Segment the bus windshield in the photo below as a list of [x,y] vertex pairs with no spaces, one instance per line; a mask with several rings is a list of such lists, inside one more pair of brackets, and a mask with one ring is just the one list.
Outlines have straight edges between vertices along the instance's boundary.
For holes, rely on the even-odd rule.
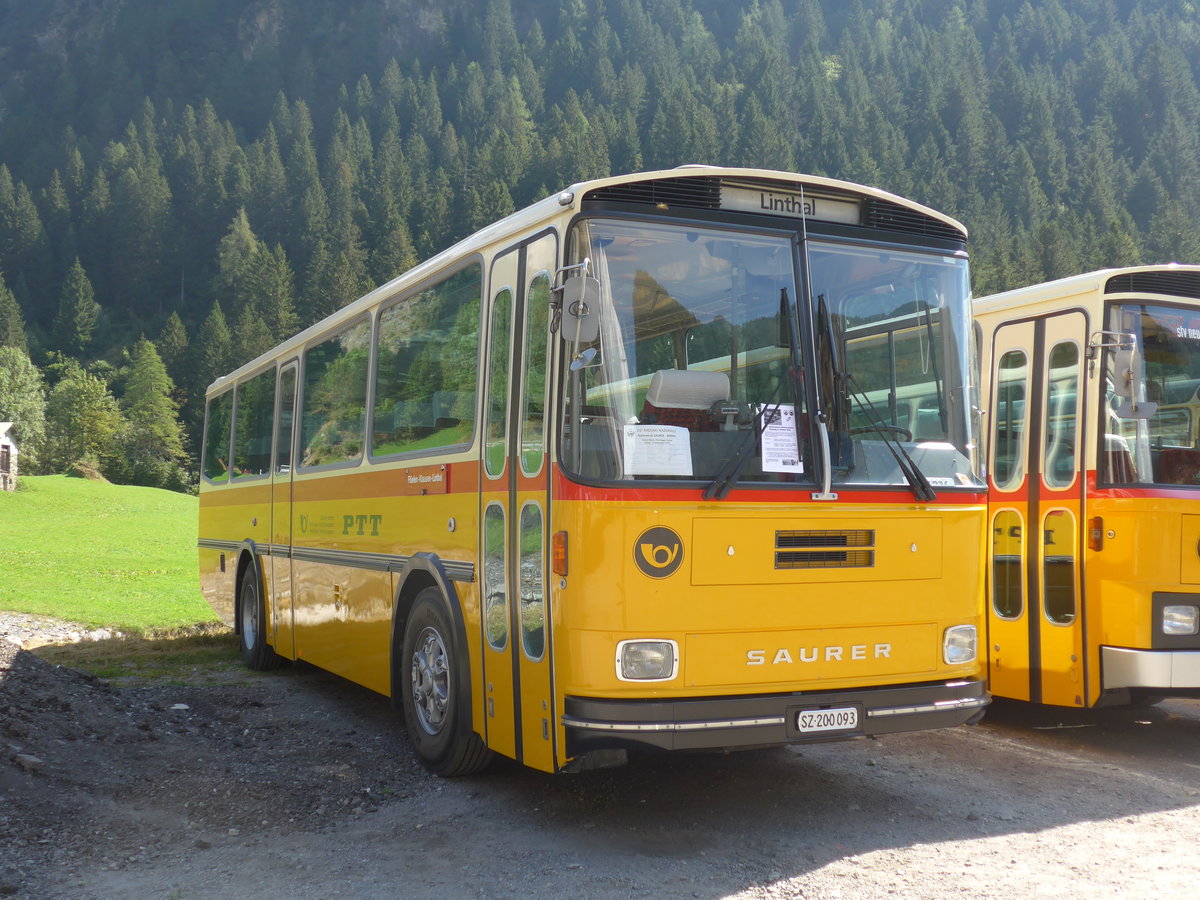
[[[815,397],[831,417],[833,481],[845,484],[907,485],[898,453],[909,456],[935,486],[977,486],[967,392],[970,372],[966,260],[877,248],[859,250],[840,245],[811,243],[807,255],[812,299],[800,295],[793,236],[659,223],[590,219],[576,227],[577,258],[587,257],[600,283],[599,338],[575,357],[563,394],[563,465],[589,481],[663,480],[712,481],[734,467],[737,483],[813,483],[816,475],[814,434],[807,405]],[[816,322],[817,359],[804,358],[796,335],[801,320]]]
[[901,484],[900,465],[893,452],[898,441],[934,487],[977,487],[982,484],[976,470],[977,405],[973,398],[967,263],[965,258],[810,242],[807,255],[817,331],[818,364],[829,421],[835,484]]
[[1112,483],[1133,483],[1175,485],[1200,485],[1200,406],[1197,395],[1200,384],[1200,317],[1194,310],[1171,306],[1129,303],[1110,306],[1109,327],[1117,347],[1107,350],[1104,385],[1106,396],[1101,464],[1102,480]]

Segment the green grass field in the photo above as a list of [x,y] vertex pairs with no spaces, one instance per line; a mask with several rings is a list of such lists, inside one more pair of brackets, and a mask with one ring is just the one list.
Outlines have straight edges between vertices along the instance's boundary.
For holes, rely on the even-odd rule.
[[192,496],[156,489],[116,485],[63,476],[22,477],[18,493],[0,493],[0,609],[54,617],[94,627],[107,627],[134,634],[184,628],[217,621],[198,589],[196,539],[197,499]]

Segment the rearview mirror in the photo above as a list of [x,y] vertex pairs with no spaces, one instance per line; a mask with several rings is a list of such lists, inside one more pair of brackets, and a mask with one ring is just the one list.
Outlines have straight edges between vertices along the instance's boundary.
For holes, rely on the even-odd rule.
[[600,285],[599,280],[588,274],[567,279],[563,286],[561,303],[562,315],[561,335],[571,345],[587,344],[597,339],[599,332],[599,307]]

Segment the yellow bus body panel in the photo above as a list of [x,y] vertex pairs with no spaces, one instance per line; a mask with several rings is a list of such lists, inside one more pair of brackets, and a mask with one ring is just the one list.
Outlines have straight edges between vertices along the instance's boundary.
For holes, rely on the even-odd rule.
[[[571,543],[570,574],[555,595],[558,694],[608,698],[728,695],[762,691],[848,688],[940,679],[982,677],[982,662],[947,667],[941,659],[942,631],[952,625],[973,624],[982,635],[983,522],[981,505],[929,508],[920,519],[907,507],[838,505],[827,510],[787,505],[697,508],[689,504],[559,502],[556,528],[587,537]],[[871,568],[775,569],[775,531],[858,531],[873,530],[875,559]],[[613,654],[618,641],[633,638],[675,640],[680,648],[681,666],[677,679],[650,684],[620,681]],[[639,536],[651,527],[668,527],[683,538],[683,561],[673,575],[659,579],[645,576],[634,561]]]

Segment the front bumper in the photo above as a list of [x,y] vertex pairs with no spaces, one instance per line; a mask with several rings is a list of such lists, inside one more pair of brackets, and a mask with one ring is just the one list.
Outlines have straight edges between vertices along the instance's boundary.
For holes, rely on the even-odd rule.
[[1101,646],[1102,680],[1104,691],[1125,688],[1148,688],[1165,691],[1189,689],[1200,689],[1200,650],[1146,650]]
[[[990,701],[983,680],[943,682],[868,689],[677,700],[613,700],[567,697],[562,721],[567,733],[567,752],[573,756],[594,750],[652,748],[667,750],[733,749],[834,740],[955,726],[977,721]],[[819,708],[838,708],[856,706],[860,711],[858,728],[843,732],[800,733],[797,726],[797,712]]]

